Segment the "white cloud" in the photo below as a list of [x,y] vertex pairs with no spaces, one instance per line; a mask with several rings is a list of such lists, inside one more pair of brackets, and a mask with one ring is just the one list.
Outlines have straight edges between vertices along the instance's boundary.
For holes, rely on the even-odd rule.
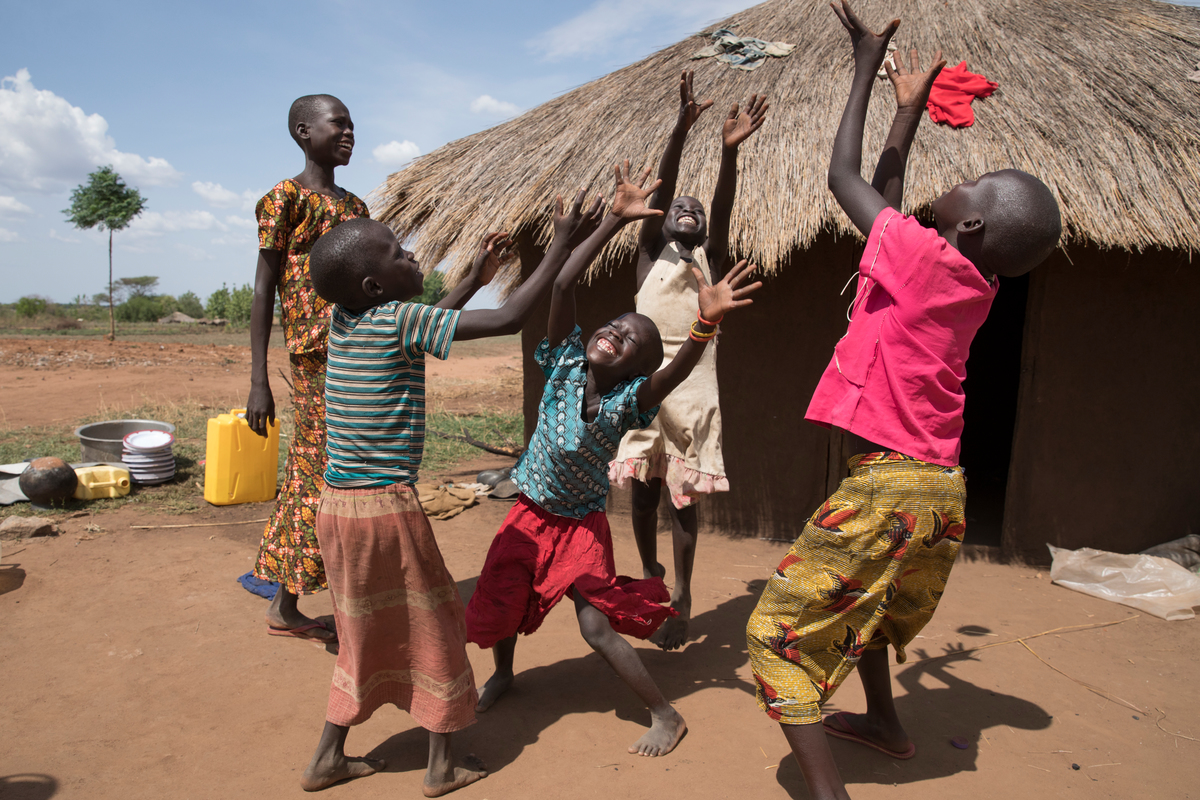
[[0,195],[0,214],[27,214],[32,212],[32,209],[19,201],[14,197]]
[[225,217],[224,223],[233,228],[239,228],[257,231],[258,227],[256,219],[242,216],[230,215]]
[[0,80],[0,185],[42,192],[58,192],[83,182],[87,174],[104,165],[111,165],[131,186],[172,184],[182,175],[164,159],[157,157],[146,158],[117,150],[113,138],[107,134],[108,124],[100,114],[88,114],[52,92],[34,88],[28,69],[20,69],[15,76],[7,76]]
[[128,229],[130,235],[134,238],[156,237],[164,234],[190,230],[228,230],[228,226],[207,210],[191,211],[144,212],[132,221]]
[[[592,6],[576,16],[527,41],[526,47],[549,61],[592,55],[617,48],[635,32],[653,29],[656,39],[667,45],[754,4],[745,0],[699,0],[686,4],[648,2],[644,0],[598,0]],[[742,35],[758,35],[752,31]]]
[[419,146],[411,141],[394,141],[378,146],[371,151],[376,161],[386,166],[396,168],[403,166],[421,154]]
[[79,243],[80,240],[74,237],[63,235],[54,229],[50,229],[49,234],[48,233],[50,239],[67,243]]
[[18,241],[20,238],[18,233],[4,228],[0,228],[0,243],[4,243]]
[[511,117],[516,115],[521,111],[518,106],[510,102],[498,100],[485,94],[472,101],[469,108],[473,113],[499,117]]
[[214,261],[218,257],[205,248],[192,245],[180,244],[176,248],[192,260],[199,261]]
[[221,208],[238,207],[244,210],[252,210],[262,195],[251,190],[245,190],[240,194],[228,189],[217,183],[196,181],[192,183],[193,190],[204,199],[213,206]]

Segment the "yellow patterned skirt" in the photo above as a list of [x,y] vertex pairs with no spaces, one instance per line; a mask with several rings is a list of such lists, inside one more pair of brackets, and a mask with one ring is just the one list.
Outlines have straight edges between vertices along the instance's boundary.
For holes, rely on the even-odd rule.
[[274,511],[265,528],[254,572],[256,578],[280,583],[287,591],[299,595],[313,594],[328,588],[315,528],[316,512],[324,485],[326,457],[325,391],[326,369],[326,352],[290,354],[293,387],[294,429],[288,451],[284,474]]
[[820,708],[853,669],[865,650],[894,646],[898,663],[905,661],[905,646],[921,631],[937,607],[965,531],[963,469],[932,464],[892,452],[854,456],[849,463],[851,474],[811,518],[768,582],[747,627],[750,661],[756,679],[758,704],[768,715],[784,724],[812,724],[820,721]]

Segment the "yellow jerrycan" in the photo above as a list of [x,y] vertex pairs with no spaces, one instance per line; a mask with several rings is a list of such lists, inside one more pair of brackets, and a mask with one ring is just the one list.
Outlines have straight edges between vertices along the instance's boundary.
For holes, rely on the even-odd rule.
[[88,500],[100,498],[114,498],[126,496],[130,491],[130,472],[124,468],[102,465],[87,467],[82,467],[74,470],[79,481],[72,497],[81,500]]
[[222,414],[208,420],[204,488],[204,499],[214,505],[226,505],[273,500],[276,492],[278,464],[279,432],[278,420],[268,428],[268,437],[262,437],[253,432],[245,418],[245,409],[233,409],[227,414]]

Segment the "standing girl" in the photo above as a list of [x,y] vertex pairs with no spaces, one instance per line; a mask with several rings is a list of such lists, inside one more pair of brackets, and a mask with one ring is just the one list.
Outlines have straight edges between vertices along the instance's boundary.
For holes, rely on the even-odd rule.
[[294,407],[294,427],[275,511],[265,529],[253,575],[281,585],[266,614],[270,634],[336,642],[336,633],[298,611],[298,595],[315,593],[328,587],[315,531],[315,514],[322,490],[326,460],[325,385],[330,306],[313,290],[308,267],[309,253],[317,238],[341,222],[370,215],[364,201],[334,183],[334,168],[348,164],[354,145],[353,123],[345,104],[330,95],[308,95],[294,101],[288,115],[289,132],[305,154],[305,169],[294,178],[282,181],[260,200],[256,209],[260,244],[251,321],[252,382],[247,404],[247,420],[252,430],[265,437],[276,412],[268,377],[267,354],[277,290],[291,369]]

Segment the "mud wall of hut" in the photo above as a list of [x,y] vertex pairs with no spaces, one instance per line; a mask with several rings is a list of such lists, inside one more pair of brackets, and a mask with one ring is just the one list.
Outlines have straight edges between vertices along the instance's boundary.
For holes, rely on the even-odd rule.
[[[968,501],[968,540],[991,524],[998,533],[986,543],[999,543],[1001,522],[1006,553],[1047,562],[1045,543],[1131,552],[1200,530],[1195,508],[1200,485],[1190,461],[1200,449],[1200,295],[1200,267],[1176,251],[1136,254],[1079,247],[1057,255],[1031,275],[1023,326],[1005,334],[1020,365],[1005,380],[1015,383],[1008,422],[986,404],[979,366],[967,413],[967,426],[1009,425],[1011,452],[1006,494],[993,506],[984,507],[979,476],[986,464],[968,465],[968,495],[975,475],[976,498]],[[764,285],[752,307],[731,317],[721,335],[718,358],[726,466],[732,490],[699,505],[702,531],[791,540],[844,474],[845,457],[839,438],[802,418],[836,340],[845,332],[847,297],[838,295],[861,255],[861,244],[825,234]],[[633,308],[634,270],[631,262],[577,290],[579,321],[585,332]],[[545,333],[547,301],[524,330],[526,432],[531,434],[544,380],[531,355]],[[536,264],[541,253],[527,236],[518,240],[524,265]],[[610,514],[629,514],[627,493],[613,491]]]
[[1004,523],[1004,548],[1046,559],[1045,542],[1068,548],[1087,547],[1129,553],[1200,530],[1200,477],[1192,463],[1200,447],[1200,265],[1180,251],[1130,252],[1080,247],[1056,255],[1032,274],[1023,356],[1022,383]]

